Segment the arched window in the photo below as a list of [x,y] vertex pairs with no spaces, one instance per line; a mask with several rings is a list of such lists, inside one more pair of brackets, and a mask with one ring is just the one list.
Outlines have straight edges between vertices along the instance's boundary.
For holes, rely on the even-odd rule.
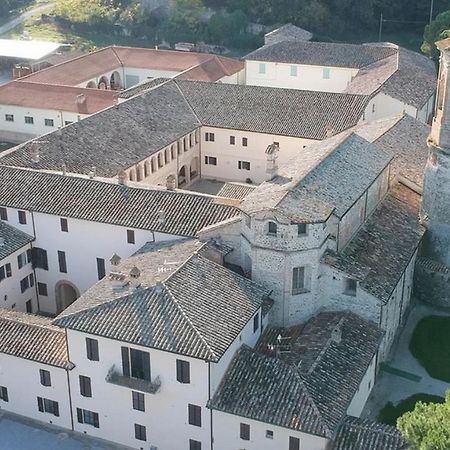
[[268,234],[271,235],[276,235],[277,233],[277,224],[275,222],[269,221],[268,224]]

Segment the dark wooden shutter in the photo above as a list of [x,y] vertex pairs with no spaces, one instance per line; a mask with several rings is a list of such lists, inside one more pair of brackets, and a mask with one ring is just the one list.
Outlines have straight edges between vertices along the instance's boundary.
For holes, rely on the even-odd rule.
[[79,423],[83,423],[83,413],[82,409],[78,408],[77,409],[77,420]]
[[300,439],[295,437],[289,437],[289,450],[300,450]]
[[142,352],[142,359],[143,375],[143,379],[149,381],[151,381],[151,377],[150,360],[149,353],[145,352]]
[[53,404],[53,411],[55,416],[59,417],[59,406],[58,402],[54,401]]
[[93,416],[93,424],[95,428],[99,428],[99,417],[98,413],[95,413],[94,411]]
[[45,412],[44,411],[43,399],[41,397],[37,397],[38,406],[38,410],[41,412]]
[[243,440],[250,440],[250,424],[240,423],[240,438]]
[[130,377],[130,366],[129,355],[129,351],[128,347],[121,347],[122,357],[122,362],[123,376]]

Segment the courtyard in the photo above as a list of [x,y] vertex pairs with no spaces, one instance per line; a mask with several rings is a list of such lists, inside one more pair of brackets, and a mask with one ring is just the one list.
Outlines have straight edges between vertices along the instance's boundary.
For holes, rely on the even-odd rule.
[[425,394],[433,396],[445,397],[446,390],[450,389],[450,383],[431,377],[427,371],[412,354],[410,350],[410,344],[415,328],[421,320],[430,316],[443,316],[450,317],[450,313],[421,304],[418,304],[411,312],[407,322],[400,336],[393,352],[391,361],[380,370],[376,384],[362,414],[365,418],[377,419],[380,410],[389,402],[396,404],[416,394]]

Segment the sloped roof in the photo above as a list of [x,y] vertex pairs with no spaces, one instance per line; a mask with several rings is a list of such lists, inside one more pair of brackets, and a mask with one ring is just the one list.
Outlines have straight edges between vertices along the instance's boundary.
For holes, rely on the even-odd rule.
[[313,35],[312,33],[302,28],[296,26],[290,23],[284,25],[265,34],[265,43],[268,44],[285,40],[293,40],[308,41],[312,39]]
[[405,270],[417,248],[425,232],[425,228],[419,223],[419,216],[420,196],[405,186],[397,184],[391,191],[343,251],[338,254],[330,251],[323,256],[323,262],[359,280],[359,286],[378,299],[385,303],[388,301],[399,280],[399,276]]
[[244,57],[245,60],[249,60],[273,62],[292,64],[314,65],[330,67],[361,68],[394,54],[398,51],[394,48],[379,46],[338,43],[301,41],[297,40],[283,40],[283,41],[261,47]]
[[333,213],[339,217],[343,216],[354,203],[368,188],[390,162],[392,158],[378,147],[370,143],[359,136],[352,134],[345,137],[339,136],[305,148],[285,166],[279,170],[279,175],[259,186],[243,200],[242,207],[243,211],[249,214],[268,209],[278,211],[296,223],[306,223],[323,222]]
[[290,89],[277,89],[265,87],[188,81],[177,80],[177,84],[202,124],[206,126],[225,128],[320,140],[326,137],[328,129],[333,129],[336,134],[357,124],[361,118],[370,98],[365,96]]
[[[155,231],[183,236],[195,236],[199,230],[206,226],[239,216],[239,212],[236,208],[218,203],[214,197],[179,190],[171,191],[155,187],[143,187],[142,185],[126,186],[111,182],[95,180],[74,176],[69,176],[0,166],[0,205],[60,216]],[[165,212],[165,220],[162,224],[159,216],[160,210]]]
[[268,291],[255,283],[198,254],[194,254],[162,282],[151,288],[139,289],[128,295],[70,314],[59,317],[53,322],[60,326],[143,346],[182,354],[193,357],[217,362],[240,333],[242,329],[267,299]]
[[408,448],[406,441],[401,434],[395,427],[364,419],[347,416],[339,428],[332,442],[330,450],[402,450]]
[[243,63],[223,56],[199,53],[145,48],[110,46],[62,63],[27,76],[23,79],[34,82],[74,86],[113,70],[124,67],[166,71],[181,72],[198,66],[213,60],[218,61],[221,71],[215,66],[205,67],[203,72],[196,74],[201,77],[198,79],[216,81],[225,76],[230,75],[243,69]]
[[3,239],[3,243],[0,247],[0,261],[31,242],[35,239],[31,236],[19,230],[0,220],[0,239]]
[[[165,83],[159,87],[106,110],[65,127],[59,132],[55,132],[25,143],[2,155],[0,164],[39,169],[61,170],[64,163],[69,173],[88,174],[95,165],[97,176],[114,177],[123,169],[130,167],[185,135],[197,129],[200,124],[174,83]],[[39,145],[40,163],[32,163],[30,153]]]
[[69,362],[65,334],[64,330],[52,325],[50,319],[30,314],[0,308],[0,352],[9,355],[67,369],[73,368],[73,364]]
[[[15,80],[0,86],[0,105],[12,105],[22,107],[54,110],[72,112],[79,114],[93,114],[99,111],[114,105],[119,92],[108,90],[89,89],[74,87],[45,84]],[[82,104],[77,101],[80,95],[85,96],[85,100]],[[6,112],[8,108],[4,108]]]
[[[322,436],[331,437],[343,418],[377,350],[381,333],[376,325],[348,312],[324,312],[311,319],[303,328],[298,326],[287,329],[268,327],[258,343],[255,351],[244,347],[237,353],[209,406],[214,409],[275,425]],[[332,339],[332,332],[337,326],[341,332],[341,342]],[[277,338],[282,335],[281,344]]]

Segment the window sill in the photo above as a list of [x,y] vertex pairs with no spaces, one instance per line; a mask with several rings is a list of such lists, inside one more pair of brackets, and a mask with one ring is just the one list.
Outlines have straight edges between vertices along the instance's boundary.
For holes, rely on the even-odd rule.
[[312,292],[308,289],[299,289],[301,290],[292,291],[292,294],[293,296],[298,295],[309,293]]
[[343,294],[347,296],[356,297],[357,295],[357,293],[352,291],[351,292],[349,291],[344,291]]

